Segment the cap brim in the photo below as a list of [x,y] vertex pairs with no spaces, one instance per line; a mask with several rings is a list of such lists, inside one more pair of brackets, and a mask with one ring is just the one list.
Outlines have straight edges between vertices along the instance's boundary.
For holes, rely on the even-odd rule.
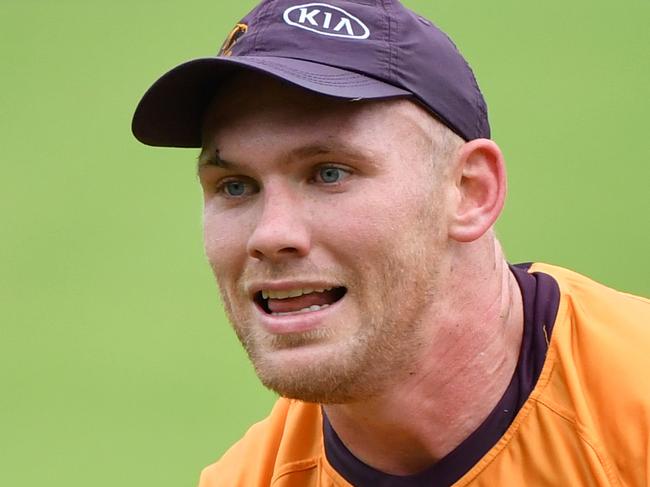
[[338,68],[302,60],[276,57],[221,57],[196,59],[177,66],[158,79],[145,94],[137,106],[132,123],[133,134],[142,143],[153,146],[180,147],[201,147],[201,128],[205,111],[223,78],[237,69],[249,69],[265,73],[311,91],[330,96],[347,99],[391,98],[412,95],[408,91],[370,77]]

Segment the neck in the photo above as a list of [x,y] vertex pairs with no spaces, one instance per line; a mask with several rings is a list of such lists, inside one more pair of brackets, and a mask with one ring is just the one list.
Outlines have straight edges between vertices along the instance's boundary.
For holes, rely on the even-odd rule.
[[413,367],[395,379],[378,395],[355,402],[325,406],[325,411],[335,431],[349,450],[365,463],[387,473],[402,475],[417,473],[448,454],[474,431],[485,419],[496,405],[508,386],[517,364],[523,329],[523,310],[520,290],[505,261],[498,243],[491,237],[460,247],[449,269],[447,284],[448,293],[438,305],[432,307],[425,319],[429,324],[426,345],[414,359]]

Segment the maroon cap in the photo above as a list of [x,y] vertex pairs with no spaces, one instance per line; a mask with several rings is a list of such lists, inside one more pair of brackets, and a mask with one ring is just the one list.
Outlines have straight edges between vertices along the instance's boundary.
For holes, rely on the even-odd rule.
[[201,147],[201,129],[205,110],[218,89],[221,80],[234,71],[244,69],[263,72],[314,92],[346,99],[382,99],[398,97],[413,97],[423,104],[435,117],[466,140],[490,137],[486,104],[470,68],[451,40],[428,20],[409,10],[396,0],[335,0],[307,3],[296,0],[262,0],[230,33],[217,56],[192,60],[173,68],[154,83],[141,99],[133,117],[132,130],[137,139],[150,146]]

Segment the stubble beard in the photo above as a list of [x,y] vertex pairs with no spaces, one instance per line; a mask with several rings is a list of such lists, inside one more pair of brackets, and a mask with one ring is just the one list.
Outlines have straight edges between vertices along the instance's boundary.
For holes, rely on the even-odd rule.
[[[356,298],[358,303],[365,305],[359,311],[363,321],[341,338],[335,330],[327,328],[279,336],[270,335],[256,325],[252,317],[236,309],[220,283],[221,294],[227,314],[263,385],[284,397],[325,404],[339,404],[353,402],[378,395],[406,377],[415,368],[427,344],[422,319],[435,291],[431,287],[435,280],[435,264],[427,260],[431,255],[423,255],[408,244],[409,249],[385,258],[382,272],[358,272],[379,284],[374,286],[367,282],[346,281],[350,295],[343,299]],[[324,353],[298,367],[275,360],[275,352],[313,345],[328,347]]]

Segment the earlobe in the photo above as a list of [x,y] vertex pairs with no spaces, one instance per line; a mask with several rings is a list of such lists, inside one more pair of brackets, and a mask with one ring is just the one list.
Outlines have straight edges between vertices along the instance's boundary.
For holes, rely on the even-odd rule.
[[454,177],[454,185],[455,196],[450,215],[449,237],[460,242],[471,242],[481,237],[490,229],[498,217],[503,207],[506,193],[506,176],[505,165],[502,153],[497,144],[487,139],[476,139],[467,143],[459,149],[455,160]]

